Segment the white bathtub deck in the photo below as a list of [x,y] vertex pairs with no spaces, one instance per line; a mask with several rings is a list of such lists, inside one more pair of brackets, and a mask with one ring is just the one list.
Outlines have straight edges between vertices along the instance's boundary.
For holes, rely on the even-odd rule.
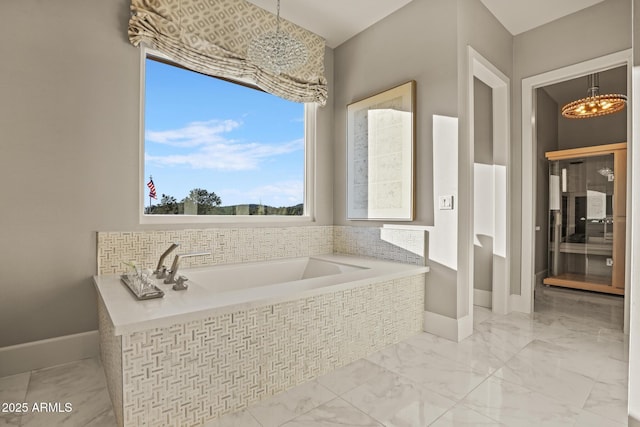
[[[209,290],[207,285],[190,280],[188,291],[173,291],[170,285],[163,284],[161,280],[156,280],[156,285],[166,292],[164,298],[142,301],[136,300],[129,290],[120,282],[119,275],[94,276],[94,282],[99,295],[103,300],[114,326],[115,335],[120,335],[187,322],[209,316],[250,309],[256,307],[347,289],[376,281],[385,281],[429,272],[428,267],[382,261],[345,255],[327,254],[309,258],[360,267],[359,269],[338,274],[218,293]],[[237,264],[183,270],[179,273],[189,277],[189,271],[236,268]],[[264,262],[268,264],[279,263],[277,260]]]

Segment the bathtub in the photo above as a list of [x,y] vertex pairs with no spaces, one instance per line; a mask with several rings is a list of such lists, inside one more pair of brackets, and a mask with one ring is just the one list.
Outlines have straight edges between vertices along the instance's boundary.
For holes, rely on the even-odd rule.
[[116,335],[171,325],[201,318],[207,315],[221,314],[345,289],[376,281],[390,280],[399,277],[426,273],[429,267],[403,264],[345,255],[329,254],[318,256],[183,269],[178,273],[187,277],[189,288],[184,291],[175,291],[158,279],[154,283],[165,292],[164,298],[142,301],[137,301],[120,281],[118,275],[94,276],[94,282],[99,295],[104,303],[114,325]]
[[427,267],[395,263],[335,254],[264,262],[185,269],[179,272],[189,278],[187,291],[175,291],[158,280],[155,284],[165,291],[164,298],[137,301],[115,275],[94,276],[97,293],[101,356],[118,426],[161,425],[202,425],[224,414],[240,410],[252,403],[316,378],[421,331],[424,318],[424,286]]
[[[369,268],[364,266],[344,264],[339,262],[311,257],[303,257],[292,259],[278,260],[266,262],[242,264],[195,269],[191,270],[187,275],[191,282],[217,293],[237,291],[241,290],[310,279],[356,271]],[[316,284],[323,285],[318,280]]]

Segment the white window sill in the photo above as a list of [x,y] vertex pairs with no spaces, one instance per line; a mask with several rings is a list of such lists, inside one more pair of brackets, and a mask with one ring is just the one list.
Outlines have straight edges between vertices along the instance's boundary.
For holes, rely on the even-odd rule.
[[316,222],[314,217],[308,216],[290,216],[268,215],[141,215],[140,220],[141,224],[167,225],[190,224],[201,224],[205,225],[212,224],[249,224],[253,225],[266,224],[299,224],[312,223]]

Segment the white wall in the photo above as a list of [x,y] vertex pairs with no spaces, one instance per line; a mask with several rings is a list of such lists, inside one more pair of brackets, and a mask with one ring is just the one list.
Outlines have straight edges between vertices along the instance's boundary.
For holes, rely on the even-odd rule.
[[[96,231],[126,231],[152,228],[138,225],[139,105],[139,50],[128,43],[127,26],[130,13],[128,0],[0,1],[0,130],[0,183],[2,202],[0,213],[0,259],[3,265],[0,304],[0,347],[97,329],[96,295],[90,278],[96,271]],[[317,152],[317,225],[332,224],[333,207],[332,130],[333,110],[330,104],[319,110]],[[327,48],[327,75],[332,100],[333,51]]]

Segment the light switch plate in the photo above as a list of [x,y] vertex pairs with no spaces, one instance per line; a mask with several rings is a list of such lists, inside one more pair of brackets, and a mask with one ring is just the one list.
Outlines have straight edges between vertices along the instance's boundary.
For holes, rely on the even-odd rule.
[[445,196],[439,196],[439,210],[452,210],[453,208],[453,195],[449,195]]

